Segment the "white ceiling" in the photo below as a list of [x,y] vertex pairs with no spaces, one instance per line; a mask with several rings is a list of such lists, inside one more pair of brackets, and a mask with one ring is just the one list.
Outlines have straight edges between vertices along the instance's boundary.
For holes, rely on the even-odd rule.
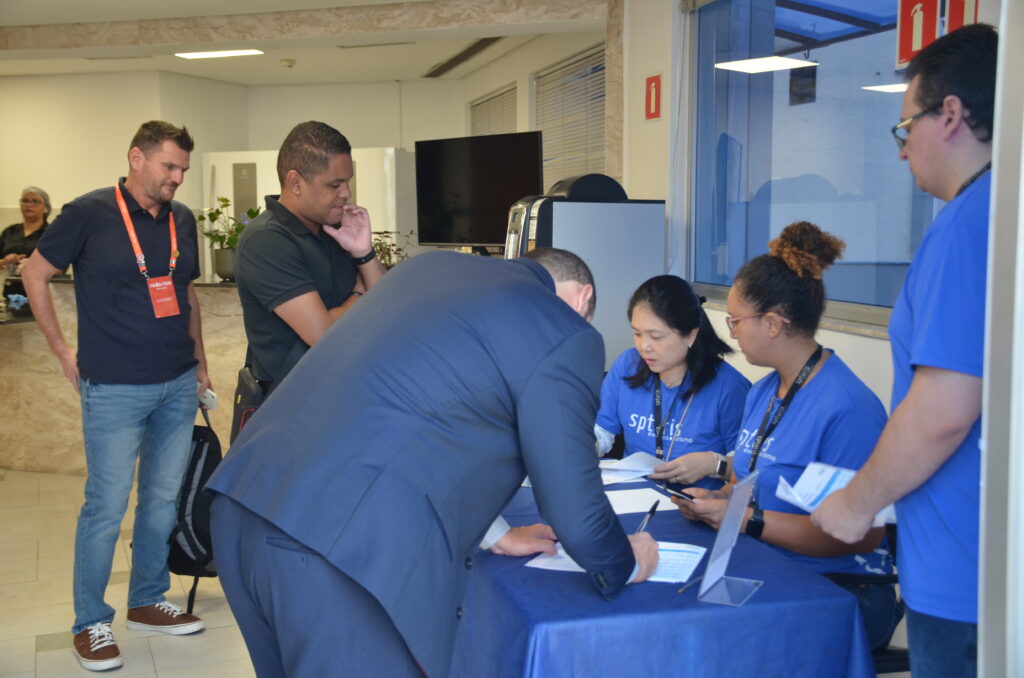
[[[459,79],[533,38],[542,27],[504,26],[496,28],[430,30],[370,35],[351,35],[298,40],[260,40],[225,43],[219,48],[254,48],[263,50],[265,55],[225,59],[187,60],[172,56],[175,51],[210,51],[210,43],[145,46],[129,45],[66,49],[0,50],[0,76],[161,70],[249,86],[346,82],[376,82],[419,78],[436,65],[442,63],[483,37],[506,37],[442,77]],[[245,14],[385,4],[395,0],[173,0],[0,0],[0,27],[27,26]],[[577,25],[561,26],[563,30],[601,30],[590,22],[581,22]],[[430,0],[404,0],[423,3]]]

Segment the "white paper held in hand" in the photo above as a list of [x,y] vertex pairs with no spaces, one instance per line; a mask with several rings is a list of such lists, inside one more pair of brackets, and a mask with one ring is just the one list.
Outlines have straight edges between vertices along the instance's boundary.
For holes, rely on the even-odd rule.
[[[775,496],[809,513],[813,512],[828,495],[846,486],[855,475],[857,471],[833,466],[820,462],[811,462],[802,473],[795,486],[791,485],[785,478],[780,476]],[[896,522],[894,505],[889,505],[877,514],[874,520],[874,527]]]

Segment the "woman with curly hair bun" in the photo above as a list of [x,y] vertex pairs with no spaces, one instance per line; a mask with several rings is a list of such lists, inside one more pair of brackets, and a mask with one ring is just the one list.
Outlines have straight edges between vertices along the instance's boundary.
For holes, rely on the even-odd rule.
[[[822,272],[842,255],[844,242],[807,221],[788,225],[769,245],[769,252],[746,263],[740,270],[728,295],[726,323],[749,363],[774,369],[751,388],[747,397],[733,462],[734,478],[740,480],[756,470],[760,472],[754,492],[754,503],[747,509],[742,528],[746,534],[762,540],[797,561],[821,573],[891,573],[893,564],[882,527],[873,529],[860,541],[851,545],[832,538],[812,523],[808,514],[774,496],[780,477],[794,485],[808,464],[815,461],[850,469],[859,469],[869,456],[887,420],[882,403],[834,352],[819,345],[814,337],[826,303]],[[858,599],[871,649],[885,647],[903,613],[891,584],[859,584],[846,586]],[[730,486],[720,491],[692,490],[699,498],[692,503],[674,499],[684,515],[718,528],[723,517]]]

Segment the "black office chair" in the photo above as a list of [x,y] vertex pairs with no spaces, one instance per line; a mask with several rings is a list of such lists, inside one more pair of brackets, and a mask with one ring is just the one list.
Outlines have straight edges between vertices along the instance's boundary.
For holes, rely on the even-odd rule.
[[[910,672],[909,654],[907,648],[890,645],[888,647],[872,652],[872,658],[876,674],[883,674],[905,672]],[[844,586],[863,584],[876,584],[881,583],[898,584],[898,574],[862,574],[840,573],[826,573],[826,577],[835,583]],[[897,530],[895,524],[886,524],[886,531],[890,552],[895,560],[897,545]]]

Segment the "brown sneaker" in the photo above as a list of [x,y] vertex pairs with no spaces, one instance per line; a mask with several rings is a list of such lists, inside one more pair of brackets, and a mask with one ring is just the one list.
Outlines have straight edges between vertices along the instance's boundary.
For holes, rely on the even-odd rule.
[[121,667],[123,662],[119,649],[113,638],[109,623],[97,623],[76,634],[73,641],[73,651],[79,663],[84,669],[92,671],[101,671]]
[[126,628],[137,630],[150,630],[175,635],[187,635],[203,630],[206,624],[198,617],[184,612],[177,606],[165,600],[157,604],[129,609],[127,615]]

